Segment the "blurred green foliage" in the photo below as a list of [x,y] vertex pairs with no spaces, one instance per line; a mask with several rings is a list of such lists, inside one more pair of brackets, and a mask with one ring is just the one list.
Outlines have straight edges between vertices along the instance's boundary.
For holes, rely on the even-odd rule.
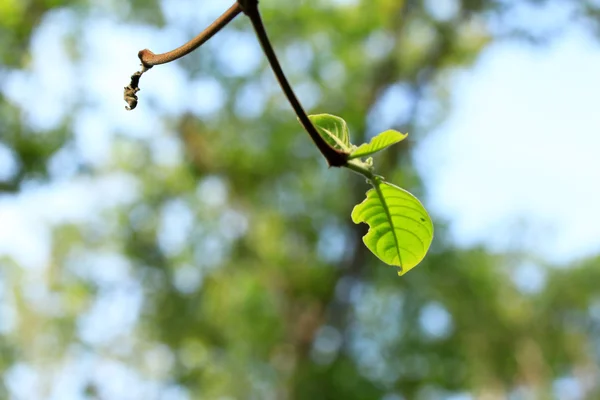
[[[47,261],[33,269],[7,257],[1,258],[0,369],[3,373],[0,398],[18,398],[18,390],[31,390],[34,398],[61,398],[70,378],[80,398],[117,399],[201,398],[206,399],[442,399],[465,393],[477,398],[558,399],[557,386],[574,382],[582,398],[599,399],[600,259],[590,259],[564,269],[542,265],[526,254],[493,254],[483,249],[457,249],[447,240],[442,221],[436,221],[436,240],[420,268],[399,279],[392,268],[383,268],[361,243],[366,227],[352,224],[348,214],[369,187],[347,171],[328,170],[288,108],[265,62],[239,73],[217,56],[216,47],[207,46],[179,63],[190,82],[209,76],[224,89],[224,105],[211,114],[200,115],[183,108],[169,111],[149,99],[147,107],[166,128],[149,139],[128,135],[125,127],[112,133],[108,155],[102,164],[87,163],[74,143],[74,122],[85,111],[104,119],[116,118],[84,96],[86,83],[74,78],[68,110],[55,126],[43,129],[29,122],[27,107],[0,93],[0,141],[14,159],[15,171],[0,182],[5,200],[60,181],[48,171],[65,154],[78,160],[69,179],[86,182],[104,197],[122,199],[91,211],[88,219],[51,223]],[[468,67],[489,44],[511,36],[544,44],[547,36],[510,23],[515,6],[542,7],[557,1],[461,0],[448,15],[440,15],[433,1],[366,0],[341,2],[261,0],[263,18],[284,67],[309,110],[344,115],[357,143],[368,141],[369,116],[386,89],[399,84],[409,92],[408,116],[392,127],[410,134],[409,140],[380,156],[381,174],[419,196],[424,188],[410,158],[411,145],[439,123],[449,112],[448,81],[454,72]],[[3,0],[0,4],[0,81],[6,83],[15,73],[31,71],[33,36],[48,15],[66,10],[75,22],[63,41],[73,65],[86,61],[86,24],[103,17],[134,28],[166,25],[169,7],[186,7],[186,2]],[[546,272],[546,282],[538,292],[520,291],[512,278],[515,268],[532,261]],[[572,18],[598,32],[598,4],[593,0],[562,1],[574,10]],[[222,33],[232,40],[250,35],[250,24],[241,17]],[[253,114],[241,99],[248,90],[265,101]],[[144,77],[143,90],[170,76],[157,68]],[[436,104],[425,120],[418,118],[425,100]],[[117,189],[99,189],[114,177],[125,180]],[[93,60],[110,64],[130,62],[105,56]],[[160,159],[169,148],[181,149],[171,160]],[[115,108],[123,109],[122,101],[115,94]],[[193,93],[179,93],[194,103]],[[120,94],[120,85],[105,89]],[[503,29],[491,30],[490,19]]]

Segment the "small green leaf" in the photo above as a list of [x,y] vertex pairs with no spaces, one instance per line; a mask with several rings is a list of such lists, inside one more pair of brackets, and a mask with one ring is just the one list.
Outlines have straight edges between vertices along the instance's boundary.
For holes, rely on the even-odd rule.
[[398,274],[402,275],[420,263],[425,256],[432,242],[434,230],[432,221],[424,207],[417,198],[407,191],[384,181],[380,178],[376,178],[372,183],[374,187],[367,192],[367,198],[361,203],[355,206],[351,215],[353,222],[357,224],[363,222],[369,225],[369,232],[363,237],[363,241],[369,250],[388,265],[399,266]]
[[369,144],[363,144],[356,149],[349,155],[349,159],[357,158],[362,157],[375,153],[384,149],[405,139],[409,135],[398,132],[394,130],[386,130],[373,138]]
[[321,136],[331,147],[347,152],[350,152],[350,146],[348,128],[346,122],[342,118],[328,114],[318,114],[316,115],[310,115],[309,118],[314,125]]

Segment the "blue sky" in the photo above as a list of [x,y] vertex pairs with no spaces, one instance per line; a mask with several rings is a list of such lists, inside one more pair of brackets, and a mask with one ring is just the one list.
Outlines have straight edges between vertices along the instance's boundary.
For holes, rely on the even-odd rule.
[[600,148],[600,73],[600,49],[589,35],[574,28],[548,47],[537,48],[516,42],[507,42],[495,45],[486,50],[473,69],[464,72],[455,80],[453,89],[454,111],[448,121],[421,143],[417,158],[429,190],[426,201],[433,212],[449,220],[453,238],[461,245],[484,243],[495,249],[533,250],[550,262],[565,262],[600,252],[600,161],[597,153]]

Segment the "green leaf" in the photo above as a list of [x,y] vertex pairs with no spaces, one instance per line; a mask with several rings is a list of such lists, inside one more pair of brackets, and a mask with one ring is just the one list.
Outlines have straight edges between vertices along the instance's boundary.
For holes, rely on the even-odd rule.
[[314,125],[321,136],[329,145],[339,150],[350,152],[350,145],[348,129],[346,122],[342,118],[328,114],[318,114],[316,115],[310,115],[309,118]]
[[432,221],[424,207],[417,198],[407,191],[384,181],[377,176],[372,183],[375,189],[371,189],[366,193],[367,198],[361,203],[355,206],[351,215],[353,222],[357,224],[363,222],[369,225],[369,232],[363,237],[363,241],[369,250],[387,264],[400,267],[398,274],[402,275],[420,263],[426,254],[432,241],[434,231]]
[[349,155],[349,159],[367,156],[382,150],[405,139],[409,135],[398,132],[394,130],[386,130],[373,138],[369,144],[363,144],[356,149]]

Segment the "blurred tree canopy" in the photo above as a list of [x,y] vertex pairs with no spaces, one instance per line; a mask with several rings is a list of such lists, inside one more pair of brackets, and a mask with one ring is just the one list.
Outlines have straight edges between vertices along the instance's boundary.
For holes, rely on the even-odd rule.
[[[119,29],[120,42],[159,52],[192,36],[230,4],[210,5],[211,1],[173,1],[1,0],[0,5],[0,207],[31,198],[42,240],[23,238],[24,255],[0,258],[0,361],[2,398],[177,399],[501,399],[600,398],[600,259],[590,259],[564,269],[548,266],[526,253],[494,254],[482,248],[458,249],[447,239],[442,222],[436,219],[436,239],[423,264],[401,279],[369,253],[360,242],[366,226],[353,226],[349,217],[352,206],[362,199],[368,186],[349,172],[328,168],[297,122],[257,47],[249,22],[241,16],[201,49],[171,67],[157,67],[144,76],[139,109],[126,114],[120,94],[137,62],[136,52],[119,53],[112,29]],[[600,5],[594,0],[486,0],[422,1],[410,0],[284,1],[262,0],[260,5],[265,23],[284,67],[307,111],[335,113],[347,120],[356,143],[388,127],[410,133],[409,139],[377,159],[386,177],[420,196],[423,184],[411,158],[412,147],[445,118],[450,109],[449,81],[456,72],[469,67],[489,44],[503,40],[523,40],[540,46],[560,35],[565,23],[583,25],[598,34]],[[524,264],[544,270],[546,283],[537,291],[521,291],[511,275]],[[88,74],[89,69],[114,69],[117,63],[125,66],[117,84]],[[555,6],[566,12],[541,24],[535,16],[556,15]],[[62,194],[46,198],[34,194],[60,189]],[[402,99],[390,115],[390,96]],[[103,102],[93,95],[104,92],[111,102]],[[147,37],[174,39],[147,43]],[[43,86],[56,79],[61,88]],[[170,85],[186,90],[169,93]],[[151,92],[159,84],[163,94]]]

